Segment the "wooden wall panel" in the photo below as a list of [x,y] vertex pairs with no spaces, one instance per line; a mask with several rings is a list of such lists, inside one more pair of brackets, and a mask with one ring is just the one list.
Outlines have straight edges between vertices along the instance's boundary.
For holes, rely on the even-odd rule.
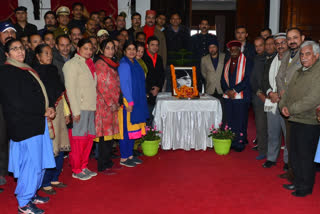
[[281,5],[281,22],[280,27],[281,31],[285,31],[289,28],[293,27],[297,27],[301,29],[307,37],[311,38],[314,40],[320,40],[320,14],[319,10],[320,6],[320,0],[282,0]]
[[151,0],[151,9],[165,13],[167,17],[167,23],[169,23],[169,21],[171,13],[175,12],[179,12],[181,16],[182,20],[182,24],[187,25],[185,26],[190,27],[191,19],[191,10],[192,0]]
[[252,42],[253,41],[255,37],[259,36],[260,30],[264,28],[264,27],[268,25],[268,18],[269,20],[268,9],[269,7],[268,0],[255,0],[257,1],[249,0],[238,0],[237,3],[237,10],[236,21],[237,25],[243,25],[247,26],[248,32],[249,35],[248,40]]

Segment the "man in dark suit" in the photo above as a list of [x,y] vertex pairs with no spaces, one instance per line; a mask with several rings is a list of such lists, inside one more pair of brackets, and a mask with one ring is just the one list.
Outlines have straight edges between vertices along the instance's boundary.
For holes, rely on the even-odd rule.
[[241,52],[241,42],[235,40],[228,42],[227,47],[230,51],[231,58],[227,61],[224,67],[223,75],[221,79],[221,86],[224,93],[223,98],[224,98],[225,118],[225,122],[231,129],[236,135],[232,142],[231,148],[239,152],[243,151],[248,141],[247,138],[248,111],[250,103],[251,96],[250,85],[250,75],[252,68],[252,61],[244,56]]
[[158,54],[159,48],[159,42],[158,38],[154,36],[150,36],[147,41],[147,48],[142,59],[143,59],[146,65],[147,65],[148,71],[146,78],[146,91],[149,109],[150,113],[150,118],[147,125],[151,125],[153,120],[152,113],[155,104],[156,98],[158,94],[161,90],[164,83],[164,77],[165,75],[163,66],[162,57]]
[[[236,27],[235,34],[235,39],[241,42],[241,51],[245,56],[246,58],[251,60],[251,62],[256,54],[256,53],[254,45],[248,42],[247,39],[248,35],[246,26],[240,25]],[[228,51],[227,53],[227,58],[231,57],[230,56],[230,54]]]

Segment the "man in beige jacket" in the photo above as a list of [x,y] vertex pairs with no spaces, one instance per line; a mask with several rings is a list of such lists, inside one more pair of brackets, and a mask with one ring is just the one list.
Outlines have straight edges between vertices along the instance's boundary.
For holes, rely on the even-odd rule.
[[282,186],[289,190],[296,190],[291,194],[297,197],[303,197],[312,193],[315,177],[316,167],[314,162],[314,158],[319,137],[320,126],[316,116],[316,109],[320,104],[320,84],[320,64],[319,59],[320,49],[318,44],[313,41],[306,41],[301,45],[300,54],[300,58],[302,66],[298,71],[294,71],[290,82],[279,104],[282,114],[289,119],[290,127],[290,151],[289,149],[290,162],[295,176],[292,184],[286,184]]
[[208,41],[208,46],[209,54],[206,55],[201,58],[201,73],[206,83],[205,92],[221,100],[223,93],[222,89],[221,88],[221,78],[223,70],[224,64],[225,54],[219,52],[219,48],[218,41],[214,39],[212,39]]

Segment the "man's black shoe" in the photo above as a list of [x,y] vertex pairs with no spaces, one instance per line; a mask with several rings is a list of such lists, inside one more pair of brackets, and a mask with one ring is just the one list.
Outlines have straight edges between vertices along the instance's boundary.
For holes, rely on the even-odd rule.
[[1,193],[5,190],[3,188],[0,188],[0,193]]
[[257,145],[258,144],[258,140],[256,139],[254,139],[253,142],[254,145]]
[[286,162],[283,167],[283,171],[288,171],[289,167],[288,169],[288,164]]
[[258,151],[258,145],[256,145],[250,149],[253,149],[251,150]]
[[301,191],[297,190],[291,193],[293,196],[300,197],[304,197],[310,194],[312,194],[312,191]]
[[283,187],[288,190],[295,190],[295,185],[293,184],[284,184]]
[[262,166],[265,168],[271,168],[271,167],[276,165],[276,162],[274,162],[267,160]]

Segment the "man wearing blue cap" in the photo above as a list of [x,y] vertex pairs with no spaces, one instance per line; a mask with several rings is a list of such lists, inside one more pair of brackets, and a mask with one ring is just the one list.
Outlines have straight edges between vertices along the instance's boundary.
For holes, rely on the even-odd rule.
[[223,94],[220,81],[221,81],[221,75],[222,77],[224,63],[225,55],[224,53],[219,52],[219,47],[218,42],[216,39],[212,39],[208,41],[208,48],[209,54],[206,55],[201,58],[201,73],[205,81],[206,85],[205,92],[219,99],[221,99]]
[[11,23],[7,22],[1,22],[0,25],[0,65],[2,65],[5,63],[6,59],[5,51],[4,50],[4,46],[6,42],[13,38],[15,39],[16,37],[16,31],[14,27]]
[[37,27],[34,25],[27,22],[27,8],[23,6],[19,6],[14,10],[17,21],[17,22],[14,26],[17,32],[17,39],[21,39],[20,38],[22,34],[29,36],[33,34],[37,34]]

